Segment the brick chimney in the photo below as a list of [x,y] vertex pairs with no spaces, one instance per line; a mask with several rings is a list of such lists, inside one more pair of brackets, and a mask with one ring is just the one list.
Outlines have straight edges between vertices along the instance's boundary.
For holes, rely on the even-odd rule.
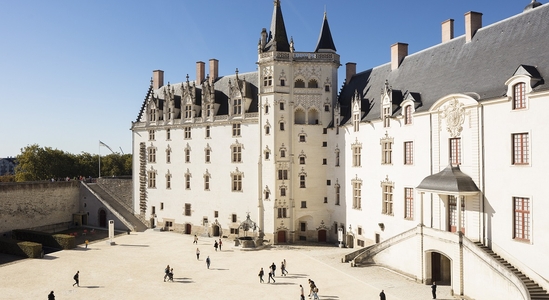
[[470,42],[473,38],[479,28],[480,29],[482,26],[482,13],[481,13],[470,11],[465,14],[465,24],[466,42]]
[[391,46],[391,70],[397,70],[400,65],[402,61],[408,54],[408,44],[404,43],[396,43]]
[[201,61],[197,61],[196,64],[196,78],[197,84],[201,84],[205,79],[205,63]]
[[164,71],[160,70],[154,70],[153,73],[153,89],[158,89],[164,85],[163,81],[164,79]]
[[454,19],[449,19],[443,22],[442,23],[442,43],[444,43],[453,39],[454,37]]
[[356,63],[352,62],[348,62],[347,64],[346,62],[346,73],[345,84],[348,84],[353,76],[356,74]]
[[218,77],[218,60],[216,59],[210,59],[209,62],[209,74],[210,84],[212,84]]

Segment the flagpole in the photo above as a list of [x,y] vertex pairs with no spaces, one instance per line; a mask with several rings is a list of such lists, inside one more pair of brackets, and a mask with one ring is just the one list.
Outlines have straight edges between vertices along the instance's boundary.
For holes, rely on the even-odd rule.
[[102,177],[101,176],[101,166],[100,159],[100,155],[101,141],[99,144],[99,156],[98,154],[99,158],[98,156],[99,162],[99,174],[98,178]]

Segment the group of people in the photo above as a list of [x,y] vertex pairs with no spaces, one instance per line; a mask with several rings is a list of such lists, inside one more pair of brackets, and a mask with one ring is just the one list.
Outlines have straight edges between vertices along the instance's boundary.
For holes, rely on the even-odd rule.
[[167,266],[165,269],[164,282],[166,282],[166,278],[169,281],[173,282],[173,268],[169,268],[171,267],[168,265]]
[[[319,289],[318,288],[313,280],[309,279],[308,280],[308,284],[309,282],[310,289],[308,297],[311,298],[315,299],[313,300],[317,300],[319,299],[318,294]],[[300,284],[301,290],[301,294],[302,300],[304,300],[303,288]]]
[[223,250],[221,249],[222,247],[222,241],[223,240],[219,239],[219,243],[216,239],[214,242],[214,247],[216,252],[219,247],[219,251]]
[[[272,282],[271,281],[272,279],[273,283],[277,282],[274,280],[276,268],[277,268],[275,263],[274,262],[269,266],[268,283]],[[281,276],[285,276],[289,273],[288,272],[286,268],[286,260],[284,259],[281,263]],[[264,272],[263,268],[261,268],[258,275],[259,277],[259,281],[260,283],[264,283],[264,278],[263,280]]]

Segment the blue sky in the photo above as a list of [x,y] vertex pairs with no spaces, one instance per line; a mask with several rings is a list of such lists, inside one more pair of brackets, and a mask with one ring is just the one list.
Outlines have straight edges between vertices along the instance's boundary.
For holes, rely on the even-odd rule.
[[[62,0],[42,1],[2,1],[0,11],[0,157],[17,156],[23,147],[33,144],[79,154],[83,152],[98,153],[99,139],[118,152],[131,153],[131,122],[135,120],[147,91],[153,70],[164,70],[164,82],[183,82],[187,74],[195,80],[195,62],[219,59],[219,75],[225,75],[256,70],[257,46],[262,28],[269,28],[273,9],[273,0],[206,0],[200,1],[176,0],[106,0],[84,1]],[[345,62],[356,62],[358,72],[389,62],[391,45],[397,42],[409,43],[409,54],[441,43],[441,23],[448,19],[455,19],[455,37],[464,35],[464,14],[469,11],[483,12],[483,27],[520,13],[531,0],[392,0],[282,0],[281,5],[288,35],[294,38],[296,52],[314,52],[325,9],[341,63],[338,87],[344,78]],[[103,147],[100,154],[111,153]]]

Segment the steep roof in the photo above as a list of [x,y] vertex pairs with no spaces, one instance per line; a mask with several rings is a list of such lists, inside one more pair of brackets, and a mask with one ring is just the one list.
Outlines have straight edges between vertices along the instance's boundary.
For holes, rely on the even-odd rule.
[[280,0],[274,0],[274,9],[271,24],[270,30],[266,45],[263,51],[281,51],[290,52],[290,44],[289,44],[281,8],[280,5]]
[[[342,89],[339,98],[344,123],[350,117],[351,99],[356,89],[369,103],[363,107],[368,107],[364,120],[380,119],[380,103],[381,91],[386,80],[394,90],[406,91],[419,94],[421,104],[415,111],[426,111],[443,96],[454,93],[468,94],[478,101],[503,96],[508,92],[505,83],[521,65],[534,66],[542,78],[549,76],[549,25],[549,5],[543,5],[478,30],[471,41],[467,43],[464,35],[408,56],[404,58],[398,69],[392,71],[389,63],[361,72],[352,77]],[[542,80],[535,86],[533,90],[544,90],[549,88],[549,84]]]
[[462,172],[458,166],[453,166],[449,165],[443,170],[438,173],[425,177],[417,188],[419,190],[434,192],[449,193],[475,193],[480,191],[472,179],[472,178]]
[[323,22],[320,33],[316,48],[314,52],[336,52],[336,49],[329,26],[326,13],[325,11]]

